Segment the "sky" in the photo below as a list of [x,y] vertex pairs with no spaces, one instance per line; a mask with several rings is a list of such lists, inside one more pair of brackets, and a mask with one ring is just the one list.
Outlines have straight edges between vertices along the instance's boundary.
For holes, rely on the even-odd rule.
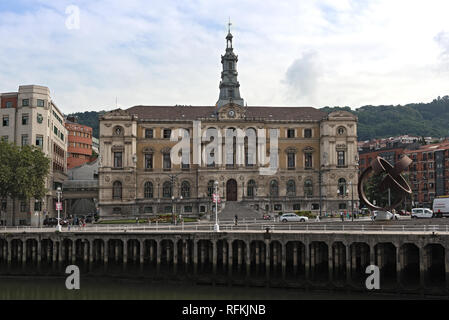
[[449,95],[449,0],[437,0],[298,0],[292,1],[266,0],[262,1],[250,0],[193,0],[189,1],[117,0],[0,0],[0,93],[17,91],[19,85],[35,84],[49,87],[53,101],[65,113],[126,108],[136,105],[215,105],[218,98],[221,67],[220,60],[225,51],[228,18],[231,18],[234,49],[239,58],[237,66],[241,95],[249,106],[349,106],[354,109],[364,105],[401,104],[432,101],[435,97]]

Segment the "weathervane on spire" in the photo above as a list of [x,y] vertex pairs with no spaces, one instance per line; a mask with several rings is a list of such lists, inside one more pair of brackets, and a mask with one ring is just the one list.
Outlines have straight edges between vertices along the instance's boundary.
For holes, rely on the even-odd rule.
[[228,27],[228,33],[230,33],[230,28],[232,24],[230,20],[230,16],[229,18]]

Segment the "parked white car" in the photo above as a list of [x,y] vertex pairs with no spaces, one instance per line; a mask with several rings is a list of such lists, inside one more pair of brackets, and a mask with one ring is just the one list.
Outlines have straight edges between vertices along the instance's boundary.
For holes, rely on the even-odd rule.
[[412,209],[411,218],[432,218],[433,216],[433,211],[427,208],[414,208]]
[[374,218],[374,220],[378,221],[385,220],[399,220],[399,214],[394,214],[389,211],[375,211],[373,212]]
[[278,219],[282,222],[306,222],[308,221],[308,217],[304,216],[300,216],[294,213],[285,213]]

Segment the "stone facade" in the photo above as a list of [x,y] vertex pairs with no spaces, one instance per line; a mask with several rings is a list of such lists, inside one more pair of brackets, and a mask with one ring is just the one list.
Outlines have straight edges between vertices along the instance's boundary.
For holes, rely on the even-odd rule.
[[[100,119],[100,146],[101,162],[99,170],[99,201],[100,215],[104,217],[135,216],[177,212],[186,215],[196,215],[212,211],[211,185],[217,179],[222,208],[228,201],[237,201],[262,212],[279,212],[305,210],[324,213],[333,210],[350,210],[352,197],[357,200],[357,118],[348,112],[341,111],[328,114],[310,107],[274,107],[244,106],[239,93],[235,67],[236,57],[232,51],[232,38],[228,33],[226,56],[235,57],[234,62],[222,58],[223,68],[219,102],[214,106],[136,106],[125,110],[117,109],[103,115]],[[203,154],[208,143],[202,141],[195,150],[194,138],[199,129],[203,133],[208,129],[213,129],[225,138],[229,130],[242,129],[248,136],[250,132],[264,132],[267,139],[266,150],[261,149],[257,139],[256,165],[236,161],[237,154],[250,156],[247,152],[249,138],[242,144],[237,144],[230,155],[234,157],[232,165],[226,164],[226,151],[214,153],[215,159],[220,158],[222,163],[211,166],[204,163],[198,164],[195,160],[196,154]],[[190,135],[190,165],[167,164],[167,155],[177,143],[170,140],[170,132],[180,128],[188,130]],[[270,129],[278,130],[278,170],[272,175],[261,174],[260,168],[269,165],[260,163],[262,152],[268,155],[270,148]],[[224,89],[224,84],[235,89],[234,93]]]

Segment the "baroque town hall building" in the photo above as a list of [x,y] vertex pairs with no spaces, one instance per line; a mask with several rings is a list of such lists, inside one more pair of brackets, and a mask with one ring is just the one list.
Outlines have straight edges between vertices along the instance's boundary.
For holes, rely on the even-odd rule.
[[[326,212],[351,209],[351,199],[358,199],[357,190],[358,159],[357,154],[357,118],[348,112],[340,111],[328,114],[312,107],[273,107],[245,106],[239,90],[240,85],[237,79],[237,57],[234,53],[232,45],[232,35],[229,31],[227,38],[226,54],[221,58],[222,68],[219,98],[215,106],[135,106],[125,110],[117,109],[104,114],[100,119],[100,140],[101,160],[99,172],[99,207],[101,217],[140,216],[175,212],[193,216],[210,213],[213,207],[211,195],[214,191],[214,181],[219,181],[218,190],[221,197],[221,209],[230,203],[264,213],[310,210],[316,212]],[[170,157],[170,151],[177,142],[170,141],[171,131],[180,128],[188,130],[190,137],[198,125],[203,132],[209,129],[216,130],[223,137],[237,128],[245,131],[265,131],[268,142],[265,153],[269,153],[270,129],[278,129],[278,170],[270,175],[260,173],[260,161],[260,150],[258,150],[255,164],[248,160],[236,161],[235,153],[237,149],[246,154],[245,160],[252,157],[248,152],[248,137],[243,148],[233,148],[234,156],[226,162],[227,151],[214,153],[214,149],[207,149],[210,157],[221,157],[223,161],[195,164],[193,142],[191,137],[190,163],[173,164]],[[209,143],[203,141],[200,145],[202,153]]]

